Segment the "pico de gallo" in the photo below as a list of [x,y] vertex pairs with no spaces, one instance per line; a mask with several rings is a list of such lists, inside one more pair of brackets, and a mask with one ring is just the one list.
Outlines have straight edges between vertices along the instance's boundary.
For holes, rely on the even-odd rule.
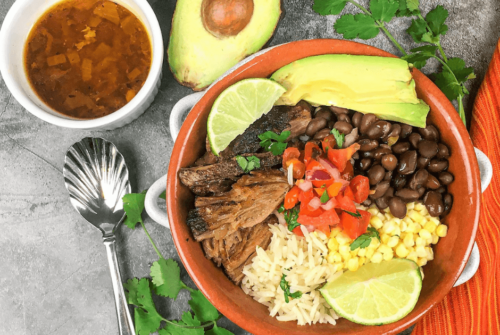
[[360,175],[354,176],[353,167],[350,161],[354,153],[360,149],[360,145],[356,143],[342,150],[341,145],[332,133],[321,141],[321,149],[315,142],[307,142],[303,151],[292,147],[286,149],[283,155],[283,168],[293,174],[294,185],[285,197],[284,203],[280,210],[284,214],[289,230],[293,231],[296,235],[303,236],[300,225],[304,225],[309,231],[319,230],[329,235],[331,227],[340,226],[350,238],[355,239],[366,232],[371,216],[369,212],[356,209],[356,203],[362,203],[367,199],[370,193],[369,178]]

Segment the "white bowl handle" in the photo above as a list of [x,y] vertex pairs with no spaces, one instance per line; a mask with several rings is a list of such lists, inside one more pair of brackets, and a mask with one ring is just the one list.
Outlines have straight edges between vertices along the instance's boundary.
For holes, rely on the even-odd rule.
[[[454,285],[454,287],[458,286],[465,283],[472,278],[477,271],[480,263],[480,255],[477,243],[475,243],[472,251],[468,261],[461,275],[457,281]],[[480,169],[481,187],[481,191],[484,192],[490,184],[493,174],[493,170],[492,165],[490,161],[486,155],[481,151],[475,147],[475,152],[477,157],[478,163]]]
[[[164,175],[151,186],[146,194],[145,203],[145,207],[146,211],[151,218],[158,223],[170,229],[167,213],[164,210],[159,208],[158,203],[158,198],[166,189],[167,179],[167,175]],[[201,98],[205,92],[199,92],[187,96],[179,100],[174,106],[171,112],[170,119],[170,134],[175,143],[177,137],[184,119],[187,114]]]

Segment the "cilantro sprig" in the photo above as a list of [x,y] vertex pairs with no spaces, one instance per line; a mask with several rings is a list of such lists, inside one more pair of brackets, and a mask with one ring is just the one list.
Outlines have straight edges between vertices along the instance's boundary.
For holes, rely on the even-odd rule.
[[333,134],[337,144],[338,148],[341,149],[343,145],[345,137],[345,134],[340,133],[337,129],[333,128],[331,131],[331,134]]
[[264,133],[257,136],[261,139],[260,145],[265,151],[269,151],[273,153],[273,155],[277,156],[283,154],[283,153],[287,147],[286,139],[287,140],[291,133],[290,131],[284,131],[279,135],[272,131],[268,131]]
[[356,213],[351,212],[346,210],[342,210],[346,213],[354,217],[360,218],[362,215],[358,212],[360,211],[356,211]]
[[302,292],[301,291],[297,291],[293,293],[290,293],[290,285],[288,281],[286,279],[286,275],[287,274],[283,273],[280,283],[280,286],[284,293],[284,298],[286,303],[289,303],[289,297],[296,299],[300,298],[302,296]]
[[[466,67],[465,62],[459,58],[447,58],[441,44],[441,38],[448,32],[448,27],[445,23],[449,13],[443,6],[439,5],[424,16],[419,8],[419,0],[370,0],[368,9],[355,0],[314,0],[313,10],[322,15],[339,15],[348,2],[356,7],[362,12],[357,14],[343,14],[334,24],[335,30],[347,39],[359,38],[367,40],[375,37],[382,31],[402,54],[404,59],[419,69],[426,65],[427,61],[432,58],[442,64],[442,70],[434,75],[434,81],[447,97],[451,101],[457,100],[458,106],[458,112],[464,124],[466,123],[463,99],[469,92],[465,86],[467,80],[475,78],[474,70],[470,67]],[[412,23],[406,31],[413,39],[415,43],[424,44],[407,52],[398,42],[384,24],[391,22],[396,17],[412,17]]]
[[244,157],[242,156],[236,156],[236,160],[239,165],[245,173],[247,173],[255,169],[259,169],[261,167],[259,158],[255,156]]
[[364,248],[368,247],[371,243],[372,238],[377,238],[380,242],[380,236],[378,232],[375,228],[371,227],[368,227],[367,231],[369,231],[366,233],[361,235],[351,243],[350,248],[351,252],[352,251],[358,248]]
[[287,227],[289,231],[293,231],[296,227],[300,226],[301,224],[297,222],[298,217],[299,213],[299,208],[295,207],[289,210],[285,210],[284,205],[281,205],[278,210],[279,213],[284,213],[284,218],[287,224]]
[[[128,194],[123,197],[124,209],[127,215],[124,224],[133,230],[139,222],[160,259],[152,263],[150,270],[151,279],[147,278],[132,278],[123,284],[128,304],[134,306],[134,316],[136,335],[148,335],[156,332],[160,335],[220,335],[231,335],[232,333],[226,329],[217,327],[217,322],[222,316],[200,291],[189,287],[180,279],[180,269],[178,263],[174,260],[164,258],[145,227],[142,216],[146,191],[138,194]],[[183,313],[181,320],[169,320],[163,317],[157,310],[153,300],[153,294],[162,297],[170,298],[175,300],[181,290],[187,290],[192,297],[188,302],[192,310]],[[206,327],[213,327],[212,329],[205,331]]]

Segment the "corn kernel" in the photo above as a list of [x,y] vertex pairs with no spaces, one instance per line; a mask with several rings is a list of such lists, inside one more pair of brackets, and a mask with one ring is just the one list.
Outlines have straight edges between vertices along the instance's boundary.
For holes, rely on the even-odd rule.
[[332,251],[337,251],[339,248],[339,244],[335,238],[330,238],[328,242],[328,249]]
[[371,226],[372,226],[378,230],[379,229],[383,226],[383,221],[377,216],[372,216],[370,220],[370,222]]
[[401,258],[404,258],[408,256],[409,252],[407,248],[406,248],[404,244],[401,243],[397,246],[396,251],[396,255]]
[[425,216],[429,215],[429,213],[426,207],[424,205],[422,209],[420,212],[422,215],[427,215]]
[[421,223],[424,219],[424,218],[419,212],[412,210],[407,214],[414,222]]
[[426,258],[428,259],[426,260],[433,260],[434,258],[434,253],[432,249],[433,248],[427,247],[425,247],[425,249],[427,254]]
[[342,258],[340,254],[339,253],[335,253],[334,258],[333,256],[334,263],[338,263],[342,262]]
[[[383,230],[384,233],[389,234],[396,228],[395,224],[391,221],[389,221],[385,223],[382,230]],[[384,243],[386,243],[385,241]]]
[[391,248],[392,248],[396,247],[399,241],[399,237],[397,236],[394,236],[390,237],[387,243],[387,246]]
[[380,263],[383,259],[383,257],[381,253],[377,251],[377,252],[374,253],[372,259],[371,257],[371,262],[374,263]]
[[335,258],[334,260],[335,254],[334,252],[330,252],[327,257],[327,259],[328,263],[332,264],[335,263]]
[[415,204],[414,205],[414,209],[417,211],[422,211],[422,209],[426,208],[424,207],[426,206],[421,203],[417,203]]
[[400,223],[400,228],[402,232],[406,232],[408,227],[408,224],[404,221],[402,220]]
[[391,261],[389,260],[393,259],[394,256],[392,251],[391,249],[391,253],[387,253],[383,255],[384,260],[387,261]]
[[420,267],[420,271],[422,280],[424,279],[424,272],[422,267]]
[[370,244],[368,248],[375,248],[375,249],[379,247],[381,244],[381,242],[376,238],[372,238]]
[[437,226],[441,223],[438,218],[434,217],[432,217],[428,220],[430,221],[434,223],[435,223],[436,227]]
[[364,265],[367,261],[365,257],[359,257],[358,262],[359,262],[359,266],[360,266]]
[[376,208],[372,208],[368,209],[368,212],[372,215],[372,219],[379,213],[381,212],[377,209],[379,208],[374,207]]
[[387,246],[388,245],[382,244],[378,249],[378,251],[384,254],[392,253],[393,252],[392,249]]
[[330,237],[332,238],[338,235],[342,230],[342,229],[338,227],[334,227],[336,228],[331,229]]
[[432,244],[437,244],[439,240],[439,236],[435,235],[437,234],[432,234]]
[[426,265],[427,263],[427,259],[425,258],[418,258],[417,263],[417,265],[421,266],[421,267]]
[[411,260],[415,262],[419,261],[418,260],[418,255],[417,257],[416,252],[410,252],[406,258],[407,259]]
[[425,240],[419,236],[415,239],[416,245],[417,246],[425,246]]
[[357,258],[353,258],[349,260],[347,264],[347,267],[349,271],[357,271],[359,267],[359,263]]
[[374,249],[368,248],[366,252],[366,256],[365,254],[366,259],[371,260],[375,252]]
[[417,246],[415,249],[415,251],[418,257],[422,258],[427,256],[427,253],[424,246]]
[[420,237],[421,237],[426,240],[432,238],[432,236],[430,232],[424,229],[421,229],[419,233]]
[[391,232],[391,236],[397,236],[395,235],[400,236],[401,234],[401,230],[397,225],[396,228]]
[[445,225],[441,224],[437,226],[436,231],[436,235],[439,237],[445,237],[447,234],[448,227]]
[[385,214],[383,214],[379,212],[377,215],[377,218],[378,216],[381,220],[385,220],[386,219],[384,215]]
[[436,226],[433,222],[429,221],[424,225],[424,227],[423,228],[431,233],[435,232]]
[[432,243],[432,234],[430,238],[425,240],[425,244],[426,242],[425,246],[430,246]]
[[415,207],[415,203],[413,202],[407,204],[407,209],[409,210],[413,210]]
[[363,257],[366,255],[366,249],[362,248],[364,249],[359,249],[358,252],[358,256]]
[[414,225],[414,233],[417,233],[418,234],[422,228],[422,226],[418,223],[415,222]]
[[357,249],[350,251],[351,256],[354,257],[358,256],[358,251],[359,253],[360,248],[357,248]]
[[413,234],[409,233],[410,234],[406,234],[403,240],[404,245],[407,247],[413,247],[415,244],[413,237]]
[[351,243],[351,239],[345,233],[341,232],[336,236],[337,242],[338,242],[340,246],[349,244]]

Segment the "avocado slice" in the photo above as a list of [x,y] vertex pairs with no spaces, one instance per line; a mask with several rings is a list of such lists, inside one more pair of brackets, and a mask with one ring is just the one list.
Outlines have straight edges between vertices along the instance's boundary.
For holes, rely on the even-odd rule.
[[426,118],[430,108],[422,100],[418,99],[415,89],[415,84],[410,71],[409,65],[406,61],[396,58],[349,55],[330,55],[308,57],[291,63],[283,67],[274,73],[271,78],[285,87],[287,91],[276,103],[276,105],[295,105],[301,100],[305,100],[316,106],[323,105],[331,105],[355,110],[364,113],[372,113],[383,119],[401,122],[420,127],[426,127]]
[[208,86],[225,72],[247,56],[261,49],[273,35],[281,14],[281,0],[177,0],[176,8],[174,13],[168,50],[168,59],[171,70],[177,80],[183,85],[190,87],[195,90],[202,90]]

